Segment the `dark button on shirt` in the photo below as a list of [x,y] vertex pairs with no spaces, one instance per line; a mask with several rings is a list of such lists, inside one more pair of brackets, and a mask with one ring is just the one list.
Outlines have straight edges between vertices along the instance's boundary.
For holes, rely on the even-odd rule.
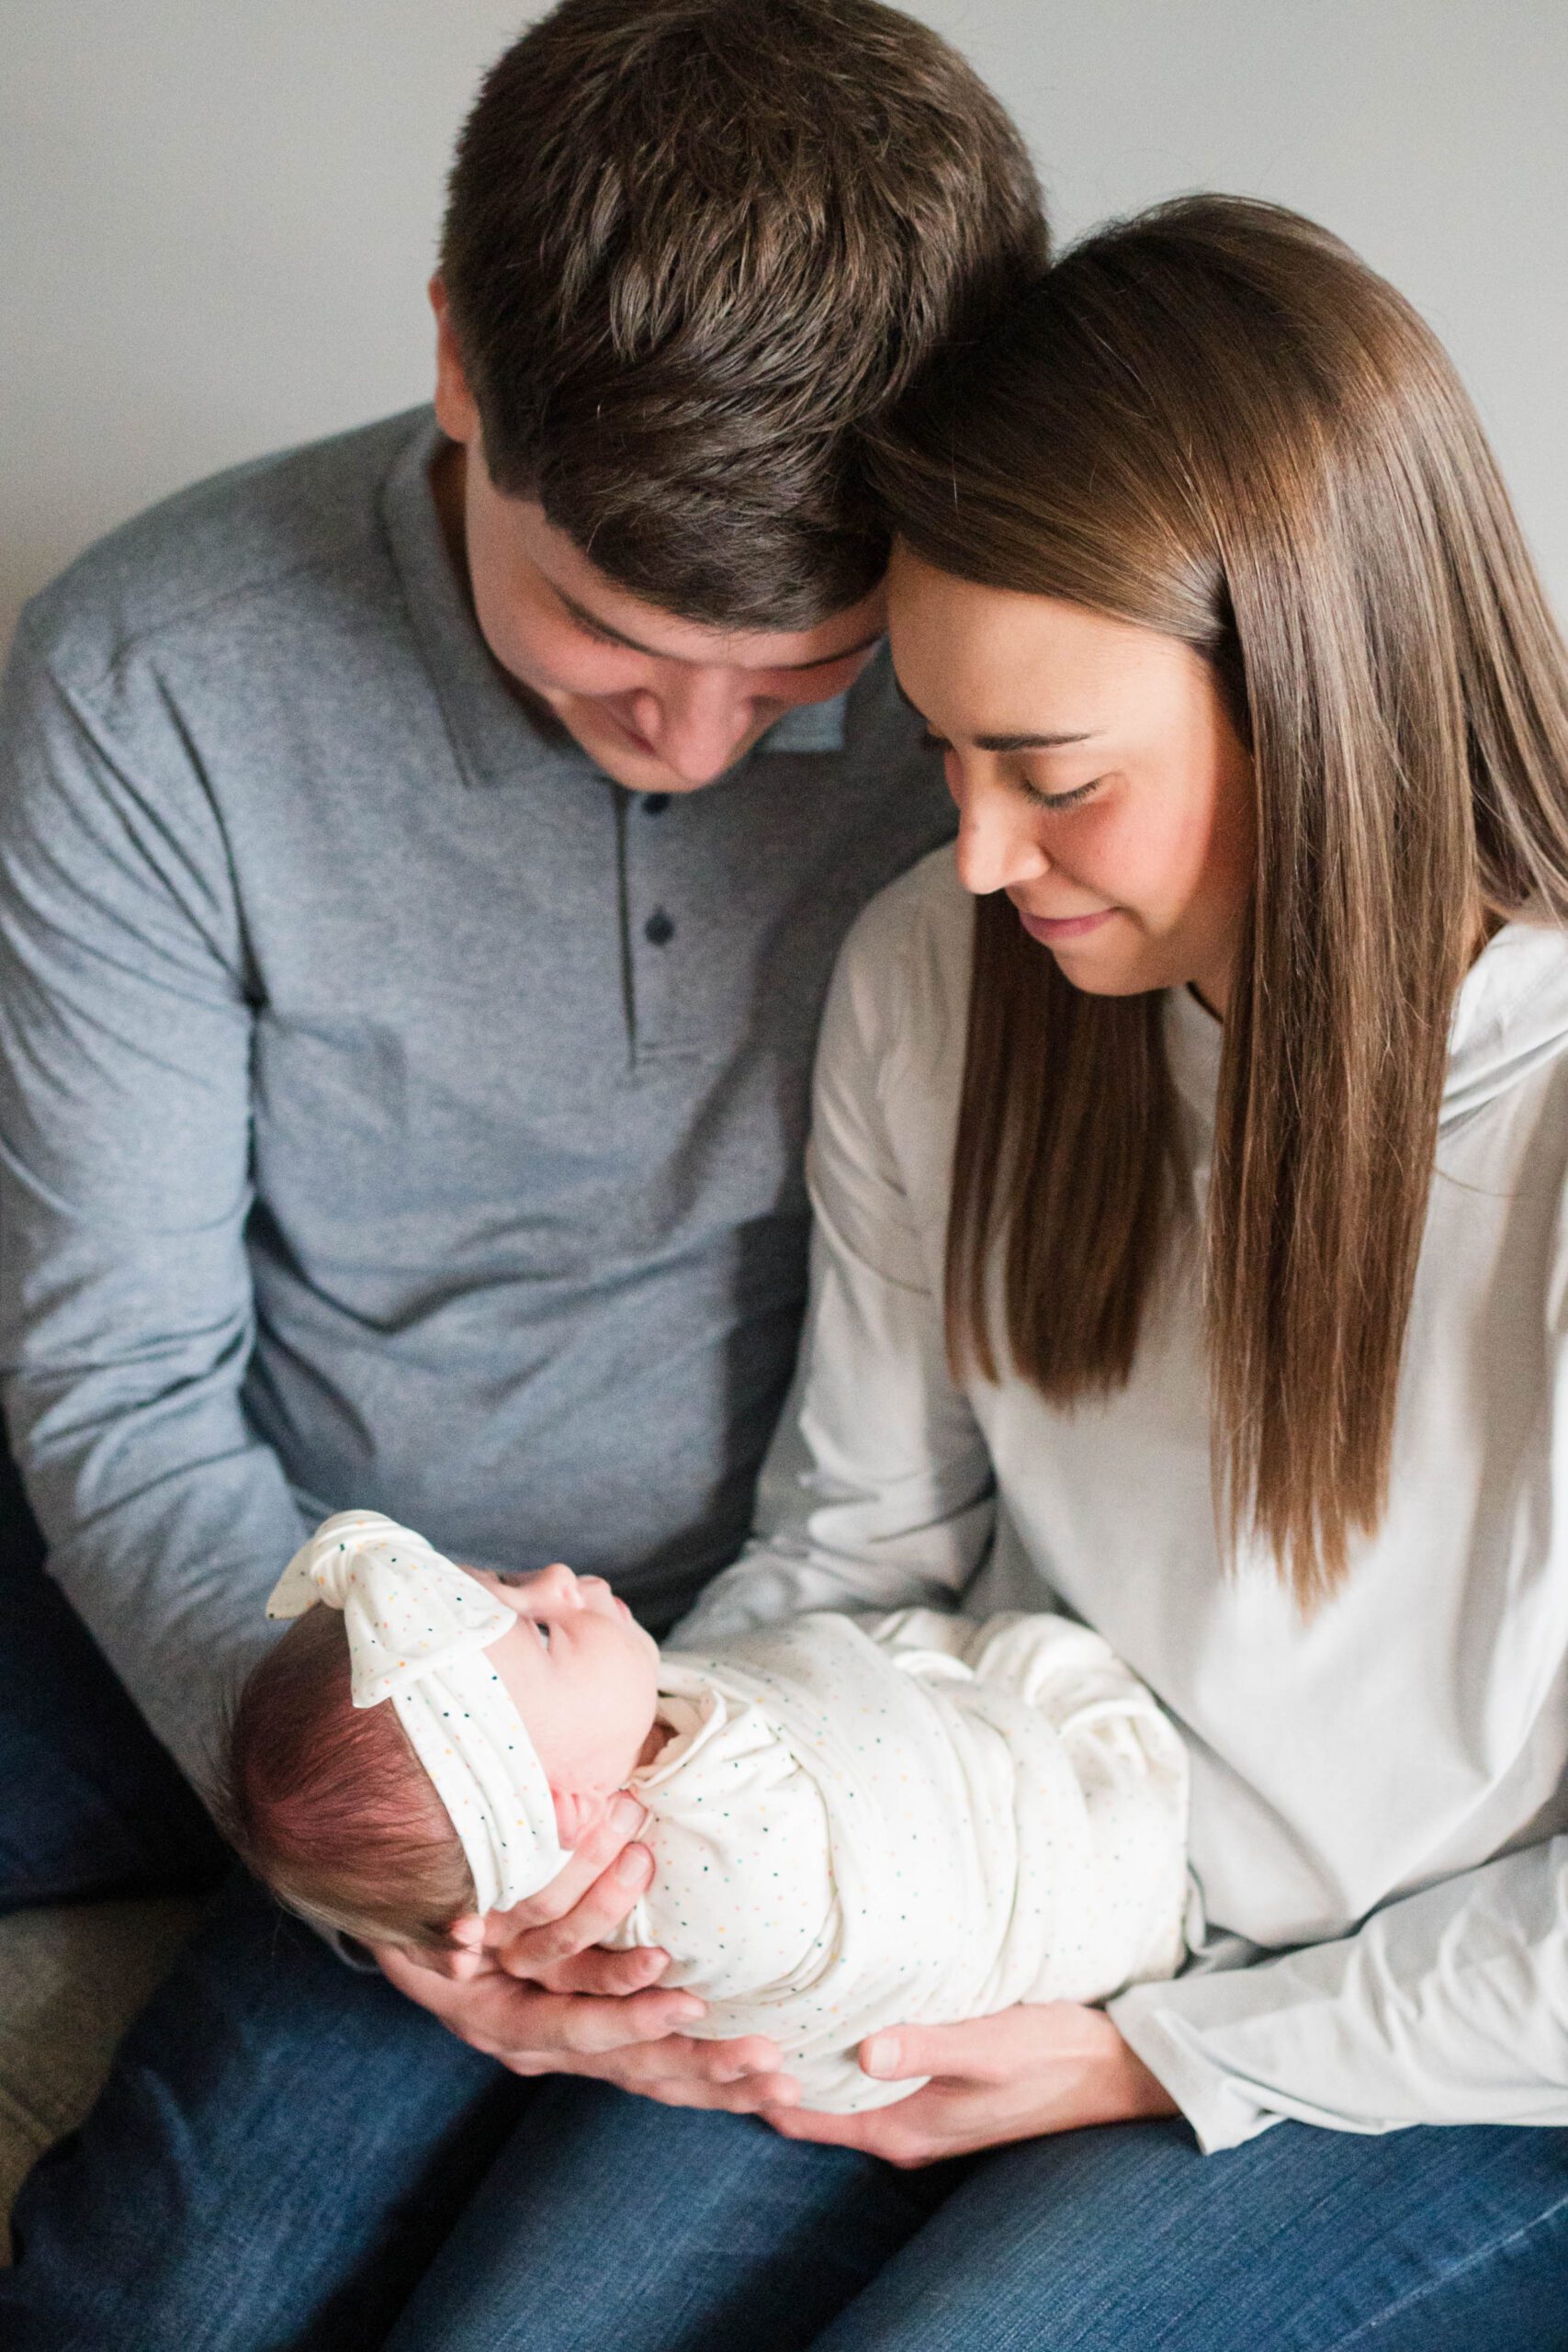
[[645,936],[649,943],[656,946],[664,946],[673,938],[675,931],[674,923],[664,910],[660,909],[650,916],[644,927]]
[[0,1339],[9,1425],[45,1521],[54,1573],[159,1732],[187,1763],[209,1748],[223,1687],[268,1638],[261,1605],[310,1516],[352,1503],[387,1510],[462,1560],[525,1568],[559,1557],[609,1575],[653,1623],[668,1623],[745,1538],[757,1468],[789,1381],[805,1292],[807,1213],[801,1165],[815,1031],[837,947],[866,899],[952,831],[952,806],[879,653],[846,697],[789,711],[732,770],[656,826],[626,821],[639,800],[525,708],[480,638],[441,539],[427,473],[439,439],[423,412],[205,483],[118,533],[37,602],[17,642],[0,759]]

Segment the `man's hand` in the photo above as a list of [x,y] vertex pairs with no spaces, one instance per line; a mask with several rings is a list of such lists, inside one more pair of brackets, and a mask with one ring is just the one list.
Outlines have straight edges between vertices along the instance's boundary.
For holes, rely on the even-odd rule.
[[777,2048],[761,2036],[728,2041],[695,2040],[679,2030],[705,2014],[705,2004],[685,1991],[657,1985],[670,1957],[655,1948],[611,1953],[592,1949],[632,1908],[650,1879],[654,1861],[647,1847],[626,1842],[648,1817],[634,1798],[622,1796],[550,1884],[508,1913],[457,1922],[448,1952],[416,1955],[390,1944],[372,1948],[388,1980],[468,2043],[521,2075],[566,2073],[593,2075],[668,2103],[745,2112],[788,2109],[797,2098],[796,2086],[780,2068]]
[[900,2027],[874,2035],[860,2046],[862,2070],[882,2080],[931,2075],[925,2086],[890,2108],[842,2116],[784,2106],[763,2113],[784,2136],[854,2147],[908,2169],[1010,2142],[1094,2124],[1177,2114],[1178,2107],[1101,2010],[1067,2003],[1015,2007],[981,2019],[939,2027]]

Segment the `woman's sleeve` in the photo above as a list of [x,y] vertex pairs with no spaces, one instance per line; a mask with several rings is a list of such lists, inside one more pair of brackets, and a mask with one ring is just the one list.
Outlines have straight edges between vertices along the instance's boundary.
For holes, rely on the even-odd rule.
[[1286,2117],[1334,2129],[1377,2133],[1418,2123],[1568,2126],[1568,1838],[1562,1838],[1509,1854],[1382,1907],[1353,1935],[1265,1960],[1134,1988],[1109,2005],[1122,2033],[1184,2110],[1206,2153],[1235,2145]]
[[[818,1056],[808,1179],[815,1216],[809,1305],[795,1385],[760,1482],[754,1537],[738,1562],[713,1581],[671,1639],[689,1647],[809,1609],[882,1610],[922,1602],[952,1607],[980,1565],[994,1524],[989,1454],[968,1406],[947,1369],[942,1312],[932,1270],[941,1255],[912,1201],[893,1138],[890,1115],[928,1142],[942,1115],[925,1070],[942,1064],[928,1033],[918,1057],[905,1050],[904,1035],[942,975],[920,971],[931,933],[908,910],[921,869],[869,907],[846,943],[828,1001]],[[962,1055],[962,1026],[944,1050]]]

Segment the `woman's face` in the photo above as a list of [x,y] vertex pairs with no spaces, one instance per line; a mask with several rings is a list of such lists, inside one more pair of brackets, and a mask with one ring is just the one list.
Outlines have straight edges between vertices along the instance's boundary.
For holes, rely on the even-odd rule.
[[963,884],[976,895],[1005,890],[1027,932],[1048,950],[1072,985],[1093,994],[1130,994],[1189,984],[1223,1015],[1254,870],[1255,819],[1250,763],[1227,718],[1209,664],[1178,639],[1052,598],[975,585],[934,569],[899,545],[889,573],[891,644],[899,682],[944,752],[947,781],[960,815],[956,858]]

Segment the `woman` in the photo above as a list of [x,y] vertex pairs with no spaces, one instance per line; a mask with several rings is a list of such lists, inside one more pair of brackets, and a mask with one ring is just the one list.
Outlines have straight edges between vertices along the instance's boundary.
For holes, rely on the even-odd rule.
[[1568,1155],[1568,666],[1479,428],[1444,356],[1404,303],[1322,231],[1262,205],[1202,198],[1096,237],[1049,273],[1001,340],[917,400],[878,460],[896,528],[891,628],[900,680],[942,744],[960,822],[956,871],[930,860],[873,905],[845,951],[821,1044],[814,1148],[819,1262],[797,1417],[771,1464],[760,1539],[689,1622],[692,1642],[801,1606],[1065,1604],[1108,1635],[1178,1718],[1193,1753],[1197,1970],[1090,2011],[1053,2007],[874,2038],[869,2071],[937,2077],[907,2102],[860,2119],[769,2109],[772,2124],[628,2105],[620,2176],[572,2172],[572,2097],[557,2112],[548,2195],[516,2198],[517,2298],[479,2323],[444,2261],[438,2344],[575,2345],[572,2265],[608,2245],[626,2282],[619,2346],[1214,2347],[1568,2346],[1568,1525],[1562,1206]]

